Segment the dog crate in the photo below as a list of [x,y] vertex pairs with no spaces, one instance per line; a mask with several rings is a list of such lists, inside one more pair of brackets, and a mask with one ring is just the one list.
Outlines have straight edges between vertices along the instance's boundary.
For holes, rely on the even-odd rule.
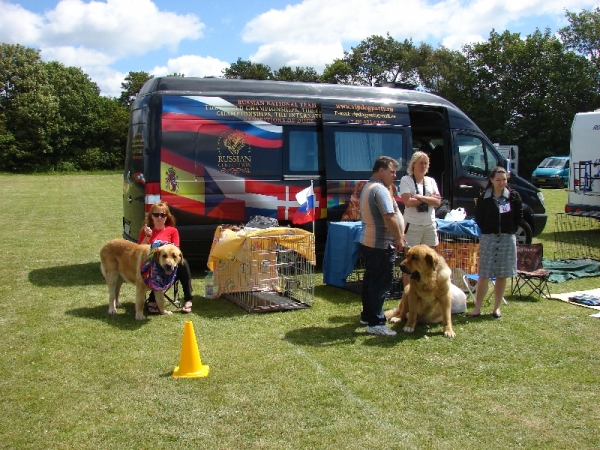
[[303,230],[279,227],[260,230],[243,229],[235,231],[219,227],[215,235],[215,240],[209,261],[212,265],[218,295],[232,302],[248,312],[264,312],[303,309],[313,305],[315,281],[314,275],[315,261],[314,235]]
[[555,244],[554,259],[578,259],[587,258],[595,260],[600,260],[600,213],[593,213],[585,212],[572,214],[558,213],[555,216],[555,223],[554,238]]
[[[386,299],[398,299],[402,297],[404,287],[403,286],[402,272],[400,268],[400,264],[404,258],[404,252],[399,252],[396,256],[394,264],[392,268],[392,286],[386,295]],[[364,262],[362,256],[360,256],[352,272],[347,277],[342,288],[360,295],[362,294],[362,285],[364,276],[365,268]]]
[[[360,295],[362,291],[362,285],[364,277],[365,265],[360,253],[358,240],[362,226],[360,221],[347,221],[343,222],[329,222],[328,227],[328,234],[323,262],[323,283],[347,290]],[[400,262],[404,259],[401,252],[397,256],[393,269],[392,289],[387,293],[387,298],[400,298],[403,290]]]
[[473,220],[468,220],[456,222],[441,220],[437,220],[439,245],[436,250],[439,254],[443,256],[452,271],[452,283],[462,288],[466,292],[470,291],[464,286],[463,277],[466,274],[475,274],[478,272],[479,252],[479,237],[480,233],[479,229]]

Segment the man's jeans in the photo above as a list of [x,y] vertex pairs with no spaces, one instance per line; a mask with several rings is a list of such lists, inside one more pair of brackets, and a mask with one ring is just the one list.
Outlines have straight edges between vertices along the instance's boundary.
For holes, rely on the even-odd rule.
[[390,247],[387,249],[371,248],[360,244],[360,248],[365,266],[362,289],[362,305],[361,320],[366,321],[369,326],[384,325],[386,321],[382,308],[387,294],[390,290],[392,286],[393,276],[393,267],[395,255],[394,249]]

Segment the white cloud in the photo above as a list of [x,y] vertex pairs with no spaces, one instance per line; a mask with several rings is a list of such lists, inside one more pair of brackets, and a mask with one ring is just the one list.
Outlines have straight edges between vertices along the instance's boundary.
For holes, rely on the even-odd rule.
[[106,66],[93,66],[83,70],[93,81],[97,83],[101,91],[101,94],[105,96],[118,97],[121,95],[121,83],[123,83],[127,74],[118,71]]
[[165,47],[175,49],[182,39],[199,39],[205,26],[195,15],[179,15],[169,12],[160,12],[151,0],[106,0],[106,2],[92,1],[86,4],[81,0],[61,0],[54,10],[45,13],[46,23],[42,30],[40,38],[45,45],[78,45],[114,54],[118,57],[139,54]]
[[67,66],[82,67],[109,65],[115,61],[116,57],[110,55],[97,50],[91,49],[84,47],[78,47],[64,46],[62,47],[44,47],[41,52],[41,55],[44,60],[51,61],[58,61]]
[[342,43],[338,41],[329,43],[325,42],[321,43],[303,43],[277,42],[260,46],[257,52],[251,56],[251,60],[259,62],[268,61],[268,64],[274,71],[284,65],[294,67],[311,67],[319,72],[322,71],[326,64],[330,64],[335,58],[339,58],[343,53]]
[[371,35],[385,36],[388,31],[395,40],[413,39],[416,44],[422,41],[444,45],[453,49],[459,49],[465,44],[487,39],[491,30],[503,31],[512,23],[528,16],[550,15],[559,23],[566,9],[574,11],[595,6],[596,0],[444,0],[440,1],[420,0],[326,0],[305,0],[300,3],[277,10],[273,9],[257,16],[248,23],[242,32],[244,42],[260,44],[258,50],[249,58],[254,61],[265,63],[276,69],[282,65],[307,65],[321,71],[326,63],[343,56],[343,47],[348,49]]
[[[118,94],[120,89],[120,80],[115,92],[116,79],[121,75],[109,66],[118,60],[137,55],[141,55],[164,48],[175,51],[181,41],[185,39],[194,40],[203,37],[204,24],[193,14],[179,15],[174,13],[159,11],[152,0],[110,0],[102,1],[62,0],[57,3],[56,7],[41,14],[32,13],[15,4],[0,0],[0,42],[14,43],[40,48],[43,60],[56,60],[68,66],[80,67],[101,86],[103,93],[110,95]],[[98,82],[95,74],[104,74],[108,79]]]
[[175,58],[169,59],[166,66],[156,66],[149,73],[156,76],[162,76],[177,73],[182,73],[188,77],[222,76],[222,70],[229,66],[229,63],[220,60],[212,57],[203,57],[195,55],[185,55]]
[[0,11],[3,11],[0,15],[0,41],[5,43],[27,45],[36,44],[39,36],[39,31],[43,21],[41,17],[31,12],[26,10],[19,5],[8,3],[0,0]]

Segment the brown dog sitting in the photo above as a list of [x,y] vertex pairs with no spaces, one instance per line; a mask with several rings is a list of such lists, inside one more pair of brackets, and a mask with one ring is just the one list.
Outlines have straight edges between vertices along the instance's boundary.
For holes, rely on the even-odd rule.
[[443,257],[438,254],[431,247],[424,245],[417,245],[409,250],[401,264],[402,271],[411,274],[410,284],[405,287],[403,295],[397,307],[385,312],[386,319],[391,322],[401,322],[406,316],[407,322],[403,330],[408,333],[414,332],[417,321],[424,323],[442,323],[445,337],[452,338],[456,335],[452,327],[451,316],[452,299],[451,294],[451,272]]
[[[140,320],[146,319],[143,313],[146,292],[150,290],[142,275],[141,267],[150,254],[151,249],[150,245],[141,245],[122,239],[114,239],[105,244],[100,251],[101,269],[109,289],[109,314],[116,314],[116,308],[120,306],[119,299],[120,290],[124,280],[136,285],[135,319]],[[178,247],[172,244],[165,244],[153,250],[153,260],[167,276],[172,275],[183,258],[182,254]],[[165,309],[164,290],[155,290],[155,297],[160,314],[173,314]]]

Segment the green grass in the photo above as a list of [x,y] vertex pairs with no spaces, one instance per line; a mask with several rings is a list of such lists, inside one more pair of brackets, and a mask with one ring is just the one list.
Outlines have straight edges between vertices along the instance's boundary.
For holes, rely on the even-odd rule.
[[[108,291],[100,274],[98,252],[104,242],[121,234],[122,199],[120,174],[27,176],[0,175],[0,192],[5,203],[0,221],[6,240],[0,265],[1,345],[0,356],[0,447],[4,449],[165,449],[207,448],[304,449],[425,448],[429,449],[598,448],[600,415],[599,322],[588,315],[595,311],[550,300],[521,302],[509,296],[503,319],[454,317],[457,339],[444,339],[441,326],[418,326],[415,334],[384,338],[367,335],[359,324],[360,298],[352,293],[318,283],[314,307],[305,310],[264,314],[248,314],[224,299],[203,299],[202,268],[194,268],[196,298],[192,315],[154,316],[143,322],[134,321],[132,285],[124,286],[123,305],[116,316],[107,316]],[[209,377],[201,379],[174,379],[170,376],[180,357],[184,321],[192,320],[203,364],[210,365]],[[551,217],[539,240],[552,247],[553,212],[561,212],[567,195],[563,190],[544,190]],[[597,287],[598,278],[588,278],[550,286],[554,293]]]

